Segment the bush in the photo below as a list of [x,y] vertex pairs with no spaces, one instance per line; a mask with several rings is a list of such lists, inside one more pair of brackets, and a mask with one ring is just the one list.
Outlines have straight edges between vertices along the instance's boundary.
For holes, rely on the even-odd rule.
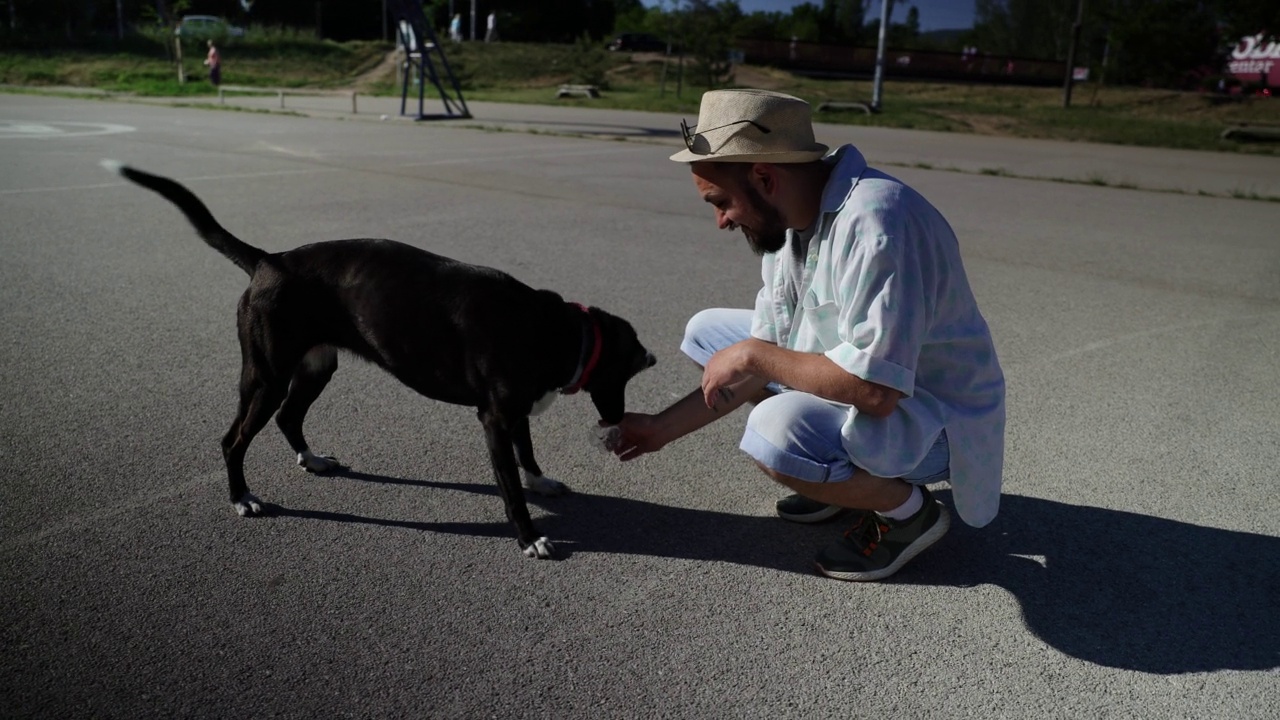
[[572,82],[576,84],[593,85],[602,90],[608,89],[607,72],[611,65],[611,59],[606,50],[584,33],[576,42],[569,58]]

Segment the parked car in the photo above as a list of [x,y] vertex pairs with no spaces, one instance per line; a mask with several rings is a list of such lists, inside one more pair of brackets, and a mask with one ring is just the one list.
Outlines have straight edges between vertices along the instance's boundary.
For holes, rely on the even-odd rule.
[[665,52],[667,48],[667,43],[654,35],[646,33],[622,33],[613,38],[606,47],[611,51],[652,52]]
[[215,16],[205,15],[189,15],[183,17],[179,24],[175,29],[175,34],[184,37],[202,39],[222,36],[229,37],[242,37],[245,32],[243,28],[233,26],[224,19]]

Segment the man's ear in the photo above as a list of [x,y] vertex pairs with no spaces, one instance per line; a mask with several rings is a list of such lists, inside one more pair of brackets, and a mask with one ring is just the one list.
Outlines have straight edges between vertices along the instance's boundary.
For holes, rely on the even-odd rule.
[[777,166],[769,163],[754,163],[748,171],[747,180],[763,197],[773,197],[778,187],[779,174]]

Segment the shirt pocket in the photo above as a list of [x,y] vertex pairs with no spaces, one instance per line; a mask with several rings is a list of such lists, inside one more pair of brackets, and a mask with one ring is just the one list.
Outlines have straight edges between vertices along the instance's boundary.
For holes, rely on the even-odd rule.
[[834,301],[822,301],[811,291],[806,296],[802,304],[802,314],[799,325],[794,332],[795,342],[791,349],[803,352],[825,353],[841,344],[838,328],[840,310]]

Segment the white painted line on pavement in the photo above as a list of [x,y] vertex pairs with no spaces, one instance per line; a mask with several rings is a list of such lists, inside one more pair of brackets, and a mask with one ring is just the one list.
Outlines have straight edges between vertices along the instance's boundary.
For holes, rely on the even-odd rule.
[[53,121],[36,122],[28,121],[0,121],[0,139],[40,139],[77,137],[135,132],[137,128],[120,124]]
[[[338,168],[312,168],[310,169],[272,171],[219,175],[199,176],[181,179],[180,182],[192,182],[279,176],[314,173],[337,172]],[[132,184],[125,181],[84,185],[80,185],[0,190],[0,195],[9,195],[94,189],[123,186]]]
[[425,161],[401,164],[396,166],[403,168],[411,167],[499,162],[518,160],[541,159],[551,157],[562,157],[613,154],[619,152],[638,152],[644,150],[651,150],[651,146],[638,147],[620,148],[596,149],[575,151],[552,150],[548,147],[548,152],[529,153],[518,155],[503,154],[480,158],[472,157]]
[[[518,155],[498,155],[482,158],[460,158],[425,161],[395,165],[394,167],[401,168],[482,163],[575,156],[608,154],[620,151],[627,152],[637,152],[649,148],[612,148],[605,150],[563,151],[548,148],[547,152]],[[324,167],[303,169],[201,176],[179,179],[179,182],[191,182],[254,178],[348,171],[353,172],[365,172],[366,168],[342,168]],[[128,184],[126,181],[94,184],[0,190],[0,196],[10,195],[108,188]]]

